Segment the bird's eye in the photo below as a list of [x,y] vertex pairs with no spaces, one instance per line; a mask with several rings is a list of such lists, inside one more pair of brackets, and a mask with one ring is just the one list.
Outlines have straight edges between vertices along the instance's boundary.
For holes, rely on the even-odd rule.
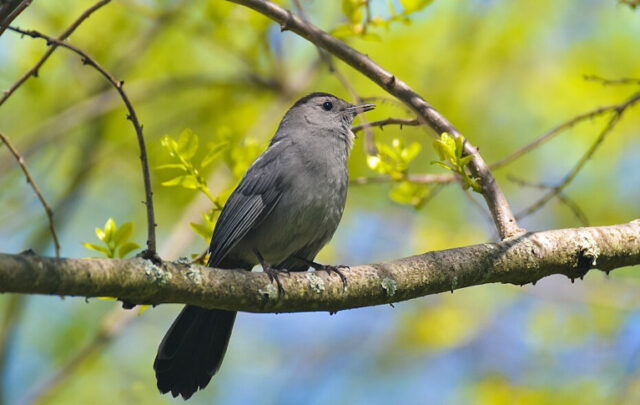
[[333,107],[333,104],[331,102],[327,101],[325,102],[324,102],[322,106],[326,111],[330,111]]

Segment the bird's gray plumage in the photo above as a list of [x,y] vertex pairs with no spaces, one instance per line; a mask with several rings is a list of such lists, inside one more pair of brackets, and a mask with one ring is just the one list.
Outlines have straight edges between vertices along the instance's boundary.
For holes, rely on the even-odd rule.
[[[313,93],[298,100],[285,115],[267,150],[256,159],[229,198],[220,215],[211,240],[209,266],[224,268],[242,268],[249,270],[262,259],[264,264],[276,269],[285,269],[289,271],[305,271],[319,251],[332,237],[342,216],[345,203],[348,183],[347,161],[354,137],[350,127],[356,114],[374,107],[370,105],[357,107],[328,93]],[[198,389],[204,387],[220,366],[228,342],[235,317],[235,312],[203,309],[187,305],[168,332],[160,346],[154,367],[161,392],[171,391],[174,396],[180,394],[186,399]]]

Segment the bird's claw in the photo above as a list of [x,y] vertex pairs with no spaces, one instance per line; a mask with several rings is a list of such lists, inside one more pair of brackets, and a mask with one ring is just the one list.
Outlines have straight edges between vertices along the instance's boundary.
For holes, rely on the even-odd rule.
[[277,285],[279,296],[280,294],[284,295],[285,291],[283,287],[279,278],[279,274],[281,273],[285,273],[289,274],[289,270],[283,270],[275,269],[271,267],[267,267],[262,270],[266,273],[271,283],[275,280],[275,281]]
[[329,275],[333,272],[335,272],[341,279],[343,285],[343,289],[346,289],[347,285],[347,280],[346,276],[342,273],[341,269],[349,270],[350,268],[349,266],[345,265],[335,265],[337,266],[329,265],[322,265],[318,268],[315,269],[318,270],[322,270],[326,271]]

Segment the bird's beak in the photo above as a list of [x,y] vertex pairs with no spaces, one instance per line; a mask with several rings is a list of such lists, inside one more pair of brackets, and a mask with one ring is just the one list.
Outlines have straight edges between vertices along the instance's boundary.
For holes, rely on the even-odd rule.
[[354,106],[347,108],[347,111],[352,113],[355,115],[363,113],[375,109],[376,106],[373,104],[364,104],[360,105]]

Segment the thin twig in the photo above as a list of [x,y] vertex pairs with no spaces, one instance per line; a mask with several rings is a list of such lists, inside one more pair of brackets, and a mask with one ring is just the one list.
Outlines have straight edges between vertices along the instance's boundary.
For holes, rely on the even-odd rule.
[[373,184],[386,183],[400,181],[406,181],[417,184],[446,184],[451,183],[457,180],[456,177],[449,174],[410,174],[401,179],[395,179],[390,176],[362,177],[355,178],[350,180],[350,185],[358,185]]
[[576,116],[558,125],[528,144],[507,156],[489,165],[490,168],[495,170],[503,167],[546,142],[548,141],[557,135],[583,121],[595,118],[606,113],[619,109],[622,104],[618,104],[601,107]]
[[34,192],[40,201],[48,218],[50,230],[55,247],[56,257],[60,257],[60,246],[54,223],[53,218],[54,213],[38,188],[29,171],[23,158],[18,151],[14,148],[9,139],[5,134],[0,131],[0,138],[7,147],[16,160],[18,164],[21,168],[28,182],[31,186]]
[[473,207],[480,213],[482,217],[486,220],[490,227],[490,234],[492,235],[492,239],[496,237],[499,238],[494,227],[492,227],[493,222],[491,214],[486,207],[476,200],[469,189],[464,189],[463,191],[465,195]]
[[599,82],[604,85],[625,85],[629,84],[634,85],[640,85],[640,79],[636,78],[628,78],[608,79],[595,75],[584,75],[584,80],[589,81],[594,81]]
[[516,218],[522,218],[535,212],[545,205],[551,199],[562,191],[576,176],[586,163],[593,155],[602,143],[606,137],[613,129],[620,120],[625,110],[639,101],[640,101],[640,93],[637,93],[625,102],[619,105],[614,111],[613,115],[598,136],[595,141],[574,167],[563,179],[559,184],[549,190],[546,194],[533,204],[516,215]]
[[[370,79],[386,91],[405,103],[417,116],[419,120],[429,125],[436,134],[448,133],[455,138],[462,137],[461,133],[441,114],[423,98],[400,79],[377,64],[366,55],[357,51],[341,41],[289,11],[272,2],[264,0],[227,0],[255,10],[279,23],[282,30],[290,30],[339,58]],[[495,224],[501,237],[506,238],[521,234],[525,231],[518,227],[516,220],[502,191],[495,180],[489,168],[475,146],[465,140],[464,145],[464,154],[474,156],[468,166],[473,176],[480,178],[483,196],[491,212]]]
[[417,126],[422,125],[418,119],[406,119],[389,117],[389,118],[382,120],[374,121],[364,124],[353,126],[351,129],[354,134],[367,128],[378,127],[381,129],[385,126],[390,125],[399,125],[401,130],[403,126]]
[[[21,77],[8,89],[4,91],[2,96],[0,99],[0,106],[30,77],[37,77],[40,68],[57,48],[58,44],[54,43],[51,46],[34,66],[30,69]],[[95,11],[110,2],[112,0],[101,0],[96,3],[84,11],[63,33],[58,36],[58,40],[62,41],[68,38],[82,22],[83,22]]]
[[[555,197],[571,211],[579,222],[584,226],[589,226],[589,221],[584,211],[580,208],[578,204],[571,199],[562,192],[559,192]],[[539,183],[535,183],[524,180],[508,174],[507,179],[510,181],[521,186],[535,188],[541,190],[551,190],[555,187]]]
[[72,51],[81,57],[83,64],[88,65],[94,68],[112,84],[119,94],[123,101],[128,111],[127,119],[131,121],[136,133],[140,151],[140,157],[142,168],[145,191],[145,202],[147,214],[148,227],[147,240],[147,251],[143,253],[145,257],[154,258],[157,256],[156,249],[155,228],[155,224],[151,185],[148,161],[143,133],[143,128],[131,103],[123,88],[124,82],[115,78],[85,52],[74,46],[43,34],[37,31],[31,30],[27,31],[13,27],[9,27],[10,30],[33,38],[38,38],[46,40],[48,45],[56,44]]

